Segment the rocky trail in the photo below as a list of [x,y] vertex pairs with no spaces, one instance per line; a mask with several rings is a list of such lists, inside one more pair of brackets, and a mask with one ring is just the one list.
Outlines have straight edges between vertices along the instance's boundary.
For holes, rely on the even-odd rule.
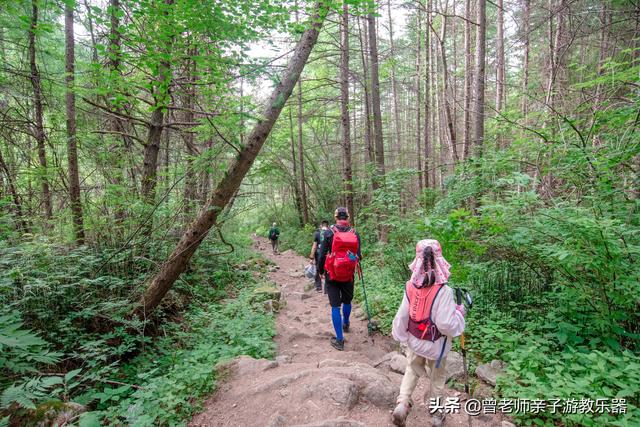
[[[190,426],[256,426],[275,427],[296,426],[363,427],[391,426],[390,413],[394,406],[406,362],[394,341],[379,334],[368,337],[366,316],[353,317],[350,333],[345,334],[345,352],[334,350],[329,343],[333,330],[330,318],[330,309],[326,295],[315,291],[303,275],[303,269],[307,261],[290,250],[273,256],[268,240],[256,237],[255,248],[276,265],[269,274],[272,281],[276,283],[280,292],[280,310],[277,316],[277,357],[273,360],[258,360],[243,356],[231,362],[215,393],[205,404],[204,410],[192,419]],[[427,407],[422,402],[427,380],[422,378],[413,396],[415,405],[407,421],[407,426],[424,426],[431,425]],[[470,418],[464,413],[447,415],[444,426],[499,426],[502,422],[500,416],[481,416]],[[454,354],[448,362],[448,376],[460,374],[462,367],[458,355]],[[447,396],[465,398],[460,392],[447,388]],[[354,315],[363,312],[354,307]]]

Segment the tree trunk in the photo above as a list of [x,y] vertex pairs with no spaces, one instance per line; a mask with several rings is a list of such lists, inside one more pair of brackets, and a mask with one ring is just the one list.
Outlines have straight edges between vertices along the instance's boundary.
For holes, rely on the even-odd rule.
[[[196,176],[193,165],[197,152],[194,141],[194,129],[188,128],[184,137],[187,155],[184,195],[185,203],[185,208],[184,212],[188,215],[191,214],[193,206],[197,196],[197,188]],[[195,118],[194,110],[195,106],[196,90],[196,80],[197,64],[195,60],[189,59],[187,69],[187,86],[184,103],[186,108],[184,115],[184,122],[189,123],[194,122]],[[198,53],[196,48],[192,48],[190,53],[193,57]]]
[[[422,100],[421,97],[421,76],[420,72],[421,58],[421,21],[422,17],[420,8],[417,9],[416,23],[417,29],[416,42],[416,57],[415,74],[416,96],[416,167],[419,172],[418,175],[418,187],[419,193],[422,193],[423,187],[423,178],[421,168],[422,161],[421,157],[422,151],[421,136],[422,138],[421,125]],[[425,27],[425,32],[429,32],[429,29]]]
[[76,133],[76,122],[74,76],[75,72],[74,31],[73,25],[74,17],[74,8],[75,4],[72,2],[65,2],[65,30],[66,64],[65,68],[66,74],[66,122],[68,161],[69,184],[69,188],[71,203],[72,218],[74,226],[74,234],[75,240],[78,245],[84,244],[85,236],[83,224],[83,216],[80,189],[78,159]]
[[29,224],[27,218],[23,213],[22,204],[14,183],[14,178],[9,168],[6,163],[2,154],[2,150],[0,150],[0,168],[5,174],[7,178],[7,185],[11,196],[13,201],[13,209],[15,213],[17,223],[24,233],[29,233],[30,229]]
[[[395,164],[401,164],[400,160],[402,159],[401,152],[402,148],[401,133],[401,123],[398,106],[398,94],[396,72],[396,66],[395,61],[392,61],[391,66],[391,81],[393,101],[393,110],[394,124],[396,155],[397,160]],[[395,44],[393,36],[393,23],[391,9],[391,0],[388,0],[387,4],[388,8],[389,28],[389,37],[391,58],[395,60],[396,57]]]
[[430,74],[431,51],[430,47],[431,9],[431,0],[427,0],[427,2],[425,36],[425,65],[424,72],[425,76],[424,115],[424,130],[423,134],[424,138],[423,155],[424,159],[420,176],[423,180],[424,188],[430,188],[429,170],[430,148],[431,143],[430,138],[430,117],[431,113],[430,109],[431,97],[431,91],[430,87],[431,83]]
[[295,148],[295,141],[293,125],[292,109],[290,105],[288,109],[289,113],[290,146],[292,159],[293,182],[292,184],[294,191],[295,203],[298,214],[300,227],[304,227],[304,217],[303,213],[299,187],[298,175],[297,170],[297,160]]
[[522,95],[521,110],[525,120],[525,123],[528,117],[528,105],[529,107],[528,98],[529,72],[530,50],[530,0],[523,0],[524,2],[523,20],[524,42],[523,74],[522,75]]
[[241,150],[209,198],[196,218],[187,229],[173,252],[150,280],[145,291],[140,300],[139,316],[144,318],[155,309],[180,275],[186,268],[191,257],[216,221],[219,213],[223,210],[233,195],[238,189],[243,179],[260,151],[274,124],[291,93],[317,40],[320,29],[326,15],[323,4],[319,4],[311,19],[310,26],[303,34],[283,75],[270,97],[264,110],[247,139],[246,144]]
[[442,96],[444,108],[444,112],[447,128],[447,135],[449,143],[449,150],[453,164],[452,169],[458,162],[458,157],[456,143],[456,136],[455,125],[449,98],[449,96],[454,97],[450,90],[448,64],[446,53],[446,48],[445,44],[446,36],[446,25],[447,19],[444,15],[442,19],[441,33],[439,42],[441,57],[441,63],[443,75],[442,82]]
[[471,95],[472,80],[473,76],[472,70],[471,35],[471,0],[465,0],[465,19],[464,42],[465,68],[464,80],[463,121],[462,137],[463,141],[463,148],[462,159],[465,160],[469,158],[470,134],[470,117]]
[[504,15],[503,0],[497,0],[497,49],[496,56],[497,54],[496,63],[496,110],[499,115],[504,107],[506,95],[505,94],[505,65],[504,42]]
[[[300,192],[303,216],[304,224],[309,223],[308,203],[307,199],[304,156],[302,114],[302,83],[301,78],[298,78],[297,103],[298,146],[298,152],[300,172]],[[296,0],[296,22],[299,22],[298,7],[298,3]]]
[[341,120],[342,136],[343,158],[343,182],[346,205],[350,213],[352,221],[355,217],[353,198],[352,167],[351,151],[350,128],[349,101],[349,46],[348,5],[344,1],[342,11],[341,40],[340,86],[341,88]]
[[[162,60],[159,64],[158,69],[158,76],[153,89],[155,93],[153,93],[154,100],[153,111],[151,115],[147,138],[144,149],[143,172],[141,187],[142,200],[148,205],[154,205],[156,196],[157,173],[158,163],[158,156],[164,124],[165,109],[169,106],[169,89],[171,78],[171,66],[170,62],[166,60]],[[172,5],[175,0],[165,0],[167,5]],[[168,44],[166,53],[171,52],[171,43]]]
[[365,27],[363,36],[360,26],[360,22],[358,19],[358,26],[360,38],[361,56],[363,69],[364,91],[364,103],[365,125],[364,142],[365,140],[365,163],[373,163],[375,160],[375,154],[373,148],[372,138],[371,119],[372,118],[371,111],[370,91],[369,90],[370,85],[368,60],[364,52],[368,52],[368,33],[366,25]]
[[373,13],[369,13],[367,18],[368,22],[368,32],[371,65],[371,96],[373,115],[374,140],[376,169],[376,176],[373,182],[374,189],[378,188],[381,181],[384,182],[385,170],[384,151],[382,127],[382,118],[380,100],[379,73],[378,69],[379,65],[377,41],[376,22]]
[[41,169],[41,186],[46,220],[52,219],[52,198],[48,181],[48,174],[46,152],[46,138],[43,121],[43,99],[40,76],[36,61],[36,34],[38,23],[38,0],[32,0],[32,12],[29,35],[28,36],[28,48],[31,74],[30,78],[33,89],[34,97],[34,107],[35,137],[37,145],[39,162]]
[[486,17],[486,0],[478,0],[476,22],[477,20],[476,39],[475,70],[474,105],[473,111],[474,115],[474,131],[473,138],[476,157],[481,157],[484,143],[484,113],[485,107],[484,103],[485,97],[485,81]]

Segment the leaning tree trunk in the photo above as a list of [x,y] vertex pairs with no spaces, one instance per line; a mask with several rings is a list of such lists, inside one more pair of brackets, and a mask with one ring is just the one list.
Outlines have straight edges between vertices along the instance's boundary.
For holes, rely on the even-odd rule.
[[351,151],[350,126],[349,103],[349,44],[348,21],[348,4],[343,2],[341,33],[341,52],[340,75],[341,99],[341,113],[342,143],[344,160],[343,179],[344,193],[346,205],[350,213],[352,219],[355,218],[353,199],[352,166]]
[[42,169],[41,174],[41,184],[44,208],[45,208],[45,218],[48,220],[52,218],[52,199],[48,179],[46,152],[46,138],[43,121],[43,99],[40,75],[36,62],[36,31],[38,23],[38,0],[32,0],[32,12],[30,28],[28,39],[28,48],[31,74],[30,79],[32,84],[34,97],[34,107],[35,137],[37,145],[39,162]]
[[75,48],[73,23],[74,19],[74,5],[72,1],[65,4],[65,14],[66,74],[65,78],[67,87],[66,98],[66,119],[68,162],[69,184],[69,189],[71,204],[72,218],[74,226],[74,230],[75,240],[78,245],[83,245],[85,238],[80,189],[78,159],[76,133],[76,117],[74,83]]
[[186,230],[175,249],[148,283],[145,291],[140,300],[140,306],[137,312],[140,317],[144,317],[155,309],[180,275],[186,269],[190,259],[215,223],[219,215],[237,190],[261,149],[292,91],[317,40],[326,12],[324,5],[319,3],[311,19],[310,26],[303,34],[281,79],[273,91],[262,114],[246,140],[245,144],[195,219]]

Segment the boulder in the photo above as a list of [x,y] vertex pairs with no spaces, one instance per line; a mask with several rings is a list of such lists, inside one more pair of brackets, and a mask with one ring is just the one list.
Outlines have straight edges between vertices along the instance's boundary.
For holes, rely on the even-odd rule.
[[484,381],[494,386],[496,385],[496,381],[497,377],[503,374],[506,366],[504,362],[497,360],[492,360],[491,363],[486,364],[482,364],[477,367],[475,372],[478,377]]
[[276,272],[279,268],[279,266],[275,265],[269,265],[268,267],[268,271],[271,272]]
[[239,376],[243,376],[249,374],[267,370],[275,368],[278,366],[278,362],[265,359],[255,359],[249,356],[242,355],[234,359],[231,363],[235,367],[235,371]]
[[307,385],[306,390],[309,396],[312,396],[321,400],[331,400],[340,405],[344,405],[348,410],[354,407],[358,400],[358,387],[356,383],[350,379],[335,375],[327,375]]
[[274,287],[270,286],[262,286],[255,289],[253,293],[254,293],[253,298],[254,301],[261,301],[272,300],[279,301],[281,297],[281,292]]
[[389,361],[389,367],[391,371],[401,374],[404,374],[407,363],[408,362],[406,357],[398,353],[393,355]]
[[376,406],[391,408],[395,403],[398,390],[388,377],[369,365],[361,364],[354,364],[354,365],[342,368],[334,368],[334,373],[350,379],[356,382],[361,389],[360,395],[365,400]]
[[386,354],[375,362],[373,364],[374,367],[377,367],[384,368],[389,366],[389,363],[392,358],[397,355],[400,355],[400,353],[394,351]]
[[515,424],[505,420],[503,420],[501,424],[501,427],[516,427],[516,425]]
[[313,281],[311,281],[306,284],[305,283],[304,290],[305,292],[309,292],[313,290],[315,290],[315,282]]
[[449,380],[451,378],[462,378],[464,374],[464,368],[462,355],[459,353],[454,351],[450,351],[447,356],[445,369],[446,373],[446,380]]

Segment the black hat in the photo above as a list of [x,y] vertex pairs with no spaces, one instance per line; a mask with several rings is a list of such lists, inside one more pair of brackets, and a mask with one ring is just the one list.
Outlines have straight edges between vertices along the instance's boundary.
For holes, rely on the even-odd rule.
[[346,207],[338,207],[336,210],[335,215],[337,219],[345,220],[349,218],[349,213]]

